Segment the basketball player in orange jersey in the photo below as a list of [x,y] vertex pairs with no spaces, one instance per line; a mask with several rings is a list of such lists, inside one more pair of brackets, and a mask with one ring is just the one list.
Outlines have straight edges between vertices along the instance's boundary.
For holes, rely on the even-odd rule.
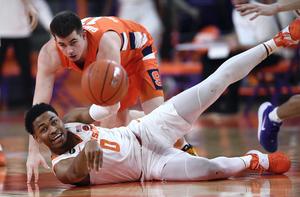
[[279,49],[300,42],[300,17],[290,25],[272,39],[240,54],[231,58],[222,64],[215,72],[202,82],[187,90],[173,97],[144,117],[132,120],[128,126],[110,129],[95,127],[92,123],[117,113],[120,105],[105,107],[93,105],[88,108],[76,108],[65,114],[64,118],[60,120],[57,113],[53,107],[44,103],[35,104],[27,113],[25,119],[25,125],[26,129],[38,143],[43,143],[50,148],[52,157],[52,167],[57,179],[64,183],[77,185],[102,184],[133,181],[159,180],[180,181],[194,181],[223,179],[234,175],[246,169],[258,170],[262,172],[267,171],[274,173],[284,173],[290,169],[291,162],[288,156],[280,152],[267,155],[255,150],[250,151],[243,156],[230,158],[226,157],[219,157],[212,159],[191,156],[191,155],[173,147],[174,143],[182,136],[192,129],[194,124],[203,111],[216,101],[229,85],[246,76],[252,69],[269,55]]
[[[149,114],[152,110],[161,105],[164,101],[162,86],[156,58],[156,50],[153,44],[153,39],[144,27],[136,23],[114,17],[91,17],[80,20],[76,14],[70,11],[64,11],[56,15],[51,22],[50,29],[54,37],[43,46],[39,54],[38,61],[38,69],[33,104],[42,102],[49,103],[52,95],[56,72],[59,68],[67,68],[82,72],[93,62],[97,60],[106,59],[113,60],[124,67],[129,77],[129,89],[127,94],[121,102],[121,106],[117,115],[101,121],[101,126],[108,128],[116,126],[126,126],[130,122],[129,111],[129,106],[136,104],[139,96],[144,114]],[[40,154],[38,148],[38,144],[30,136],[29,143],[29,153],[27,161],[27,171],[28,183],[31,179],[33,170],[35,174],[35,181],[38,181],[38,167],[41,163],[45,168],[49,169],[44,159]],[[177,148],[182,149],[194,155],[197,155],[195,149],[182,138],[174,145]]]

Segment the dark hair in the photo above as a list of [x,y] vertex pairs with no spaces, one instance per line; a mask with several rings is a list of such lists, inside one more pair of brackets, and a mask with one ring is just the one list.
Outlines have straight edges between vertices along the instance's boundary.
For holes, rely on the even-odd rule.
[[80,36],[83,30],[82,23],[79,17],[74,13],[70,11],[62,11],[55,15],[50,25],[50,30],[53,36],[56,37],[65,38],[68,36],[69,36],[75,29],[77,34],[79,34]]
[[58,114],[54,108],[50,105],[45,103],[38,103],[40,104],[36,104],[27,111],[25,117],[25,127],[28,133],[32,135],[34,134],[33,125],[33,123],[36,119],[38,117],[45,112],[50,111],[54,113],[58,116]]

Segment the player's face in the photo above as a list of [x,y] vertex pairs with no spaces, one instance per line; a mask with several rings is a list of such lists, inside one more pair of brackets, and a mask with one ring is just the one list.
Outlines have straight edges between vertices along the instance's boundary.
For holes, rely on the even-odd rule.
[[34,139],[40,143],[42,142],[43,143],[49,147],[52,151],[58,150],[62,149],[65,145],[67,141],[67,132],[65,128],[63,123],[55,113],[48,111],[36,118],[37,119],[33,122],[34,136],[33,134]]
[[85,33],[82,33],[82,35],[76,34],[78,33],[74,30],[68,37],[64,38],[57,37],[55,38],[58,45],[63,54],[67,57],[73,62],[79,61],[84,51],[86,45],[85,40],[86,40],[86,36]]

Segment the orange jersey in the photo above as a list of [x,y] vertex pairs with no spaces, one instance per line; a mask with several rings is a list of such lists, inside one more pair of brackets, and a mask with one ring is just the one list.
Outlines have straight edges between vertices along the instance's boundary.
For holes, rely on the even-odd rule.
[[141,95],[142,84],[144,79],[150,84],[154,91],[156,90],[160,90],[160,92],[149,95],[143,95],[143,102],[157,96],[163,96],[162,89],[158,67],[156,60],[156,50],[153,44],[153,38],[144,27],[131,21],[120,19],[116,17],[90,17],[88,18],[82,19],[83,27],[87,32],[88,52],[83,69],[78,67],[65,56],[60,50],[57,44],[56,45],[63,67],[67,68],[71,68],[77,71],[83,72],[92,62],[96,61],[99,43],[104,33],[108,31],[115,31],[120,36],[121,40],[120,57],[121,55],[121,64],[125,69],[129,77],[129,89],[127,94],[121,103],[121,111],[136,103],[137,103],[137,97]]

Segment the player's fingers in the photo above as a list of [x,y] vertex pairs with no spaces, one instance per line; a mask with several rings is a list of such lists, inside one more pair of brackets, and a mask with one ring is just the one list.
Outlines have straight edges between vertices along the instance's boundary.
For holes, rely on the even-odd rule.
[[27,167],[27,183],[30,183],[32,175],[32,169],[29,167]]
[[249,19],[252,20],[253,20],[259,16],[259,14],[255,14],[254,16]]
[[97,167],[95,165],[96,153],[94,150],[91,155],[91,170],[95,169]]
[[237,8],[235,9],[238,9],[240,11],[253,8],[254,7],[248,4],[238,4],[234,6]]
[[38,177],[39,179],[38,175],[39,177],[38,167],[35,167],[34,170],[35,181],[37,184],[38,181]]
[[100,154],[100,158],[99,167],[102,168],[103,162],[103,151],[101,151]]
[[36,27],[38,23],[37,14],[33,13],[32,15],[31,13],[31,21],[30,28],[32,32]]
[[98,172],[99,170],[99,163],[100,161],[99,154],[96,154],[94,159],[95,171]]
[[253,10],[246,10],[246,11],[241,13],[240,15],[243,16],[245,16],[254,12]]
[[102,166],[102,153],[103,152],[99,151],[95,158],[95,169],[97,173],[101,168]]
[[90,169],[90,160],[89,153],[85,153],[86,157],[86,161],[87,169],[91,170]]
[[41,164],[42,164],[45,169],[49,170],[50,168],[46,162],[45,160],[42,160]]
[[93,169],[94,163],[94,157],[93,152],[88,152],[86,156],[87,160],[87,168],[91,170]]

